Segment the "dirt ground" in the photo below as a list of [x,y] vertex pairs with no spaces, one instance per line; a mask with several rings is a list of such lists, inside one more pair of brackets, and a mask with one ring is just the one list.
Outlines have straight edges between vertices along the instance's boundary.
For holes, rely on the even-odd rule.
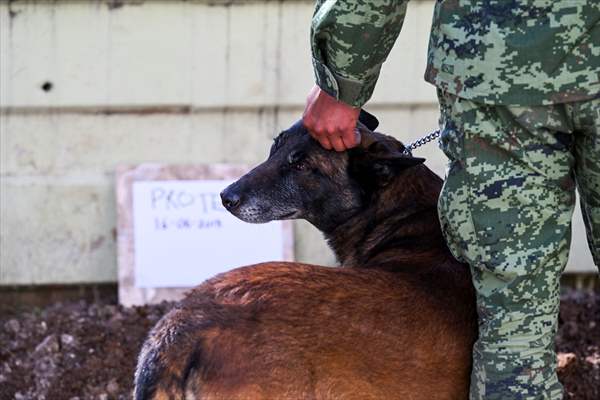
[[[130,399],[132,390],[132,380],[137,354],[147,332],[172,305],[168,303],[152,306],[125,308],[113,304],[81,302],[58,303],[47,307],[27,310],[3,310],[0,316],[0,399],[45,399],[49,400],[102,399]],[[559,356],[559,376],[565,387],[565,399],[594,400],[600,399],[600,293],[577,291],[568,291],[562,298],[557,345]]]

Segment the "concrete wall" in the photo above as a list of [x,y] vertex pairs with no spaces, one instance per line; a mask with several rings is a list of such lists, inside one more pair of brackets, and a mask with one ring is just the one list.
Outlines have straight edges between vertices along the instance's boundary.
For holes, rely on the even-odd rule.
[[[1,181],[0,284],[30,284],[116,281],[114,174],[115,165],[145,162],[186,163],[208,163],[212,162],[257,163],[265,158],[273,135],[299,117],[312,80],[307,37],[312,5],[310,1],[99,1],[7,2],[0,3],[0,169]],[[437,114],[434,89],[422,80],[433,1],[412,1],[401,37],[384,69],[370,109],[382,120],[381,130],[408,141],[436,128]],[[296,255],[300,261],[330,264],[334,261],[318,233],[306,223],[296,223]],[[584,241],[581,220],[577,215],[570,269],[593,269]],[[434,144],[417,153],[429,158],[429,165],[441,175],[446,161]]]

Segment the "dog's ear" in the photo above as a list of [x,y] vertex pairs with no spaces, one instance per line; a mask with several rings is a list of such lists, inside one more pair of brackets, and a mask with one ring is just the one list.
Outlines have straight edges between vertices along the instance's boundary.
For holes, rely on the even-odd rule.
[[367,159],[375,162],[380,161],[384,161],[388,163],[394,164],[399,167],[409,167],[423,163],[426,159],[413,156],[405,153],[405,146],[399,141],[393,137],[376,132],[374,132],[366,126],[359,122],[357,127],[361,140],[358,147],[354,149],[354,155],[361,155],[361,158]]
[[364,187],[373,189],[377,187],[381,187],[386,185],[390,182],[403,170],[423,163],[425,158],[415,157],[404,153],[404,146],[393,137],[369,131],[361,127],[361,146],[349,150],[349,173]]
[[373,115],[361,108],[358,120],[361,123],[369,129],[369,130],[373,131],[378,127],[379,123],[378,119]]

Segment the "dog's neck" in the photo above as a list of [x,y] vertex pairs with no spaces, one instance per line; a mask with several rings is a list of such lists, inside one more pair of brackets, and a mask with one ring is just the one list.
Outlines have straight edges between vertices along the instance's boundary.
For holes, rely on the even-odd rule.
[[421,165],[403,171],[399,177],[387,185],[375,198],[371,199],[367,208],[340,225],[324,233],[341,266],[369,268],[373,267],[402,271],[415,268],[430,268],[438,263],[452,258],[443,238],[437,214],[437,201],[442,183],[441,179],[426,167]]

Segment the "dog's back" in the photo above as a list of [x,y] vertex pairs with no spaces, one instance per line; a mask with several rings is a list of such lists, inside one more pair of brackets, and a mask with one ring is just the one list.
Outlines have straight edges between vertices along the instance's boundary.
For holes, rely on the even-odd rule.
[[470,367],[470,347],[474,338],[472,308],[466,306],[468,289],[463,298],[447,295],[448,287],[467,284],[465,276],[451,267],[437,276],[426,277],[375,270],[338,269],[291,263],[268,263],[238,269],[219,276],[198,287],[175,309],[165,316],[153,330],[142,351],[136,376],[135,399],[314,399],[335,398],[358,399],[466,399]]

